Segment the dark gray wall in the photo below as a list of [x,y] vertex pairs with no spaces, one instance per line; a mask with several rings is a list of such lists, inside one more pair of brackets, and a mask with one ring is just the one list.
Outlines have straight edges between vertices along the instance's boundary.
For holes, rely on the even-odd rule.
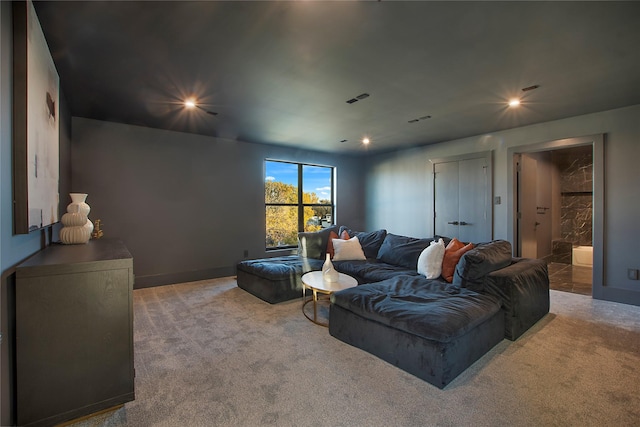
[[88,193],[87,203],[91,206],[90,219],[102,219],[104,235],[122,238],[133,255],[137,287],[197,280],[234,274],[236,263],[244,258],[244,250],[248,251],[250,259],[274,255],[265,251],[264,182],[264,160],[268,158],[335,166],[337,170],[337,202],[336,223],[362,229],[365,223],[363,170],[360,158],[273,146],[262,145],[73,117],[73,162],[73,191]]
[[367,174],[367,229],[385,228],[391,232],[419,236],[433,235],[433,181],[429,159],[465,154],[489,150],[493,150],[493,195],[501,197],[503,203],[494,206],[493,237],[510,240],[513,231],[509,229],[509,206],[513,206],[513,196],[508,190],[512,177],[508,172],[513,160],[507,153],[514,147],[524,147],[545,142],[586,135],[605,134],[604,155],[604,263],[603,299],[640,305],[640,281],[628,280],[627,268],[640,269],[640,260],[636,249],[640,236],[637,220],[640,216],[640,193],[638,187],[640,176],[638,161],[640,154],[640,105],[628,107],[462,139],[424,147],[376,156],[370,159]]
[[[0,351],[0,425],[13,425],[15,418],[13,407],[14,367],[13,352],[14,310],[15,266],[53,241],[57,240],[60,224],[24,235],[13,235],[12,154],[12,33],[11,2],[0,1],[0,8],[0,268],[2,272],[0,284],[0,328],[3,336]],[[60,107],[60,194],[69,193],[71,179],[70,160],[70,141],[71,121],[63,94],[61,92]],[[66,205],[61,196],[60,213],[65,211]]]

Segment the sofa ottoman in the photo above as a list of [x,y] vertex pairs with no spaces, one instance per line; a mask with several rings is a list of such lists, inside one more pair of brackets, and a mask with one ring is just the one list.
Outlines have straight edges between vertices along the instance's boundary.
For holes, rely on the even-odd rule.
[[347,343],[367,351],[400,368],[440,388],[444,387],[504,338],[504,316],[499,298],[494,296],[456,287],[443,281],[414,276],[397,276],[395,278],[334,293],[331,297],[329,332],[333,336]]
[[273,304],[301,297],[302,293],[302,286],[301,277],[305,272],[320,270],[324,261],[312,258],[307,258],[296,255],[244,261],[237,264],[237,283],[239,287],[265,301]]

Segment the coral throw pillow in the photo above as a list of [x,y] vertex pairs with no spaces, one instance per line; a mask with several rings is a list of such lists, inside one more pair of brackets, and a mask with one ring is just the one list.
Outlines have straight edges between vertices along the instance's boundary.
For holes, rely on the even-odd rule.
[[447,282],[451,283],[452,281],[456,266],[462,255],[475,247],[472,243],[466,245],[458,240],[457,238],[453,238],[447,246],[445,250],[442,266],[442,276]]
[[349,234],[345,231],[342,232],[340,236],[338,236],[338,234],[333,231],[331,231],[327,245],[327,247],[326,252],[330,254],[330,258],[333,259],[335,252],[334,246],[333,243],[333,239],[336,239],[349,240],[350,238]]

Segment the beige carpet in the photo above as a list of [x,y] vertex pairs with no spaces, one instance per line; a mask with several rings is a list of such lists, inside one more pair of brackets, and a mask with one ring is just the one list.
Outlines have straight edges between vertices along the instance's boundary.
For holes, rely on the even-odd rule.
[[271,306],[236,287],[233,277],[134,291],[135,333],[136,399],[117,411],[79,423],[75,426],[369,426],[565,426],[631,426],[640,424],[640,307],[597,301],[585,296],[553,291],[551,313],[515,342],[504,340],[442,391],[365,352],[332,338],[326,328],[313,324],[302,315],[300,300]]

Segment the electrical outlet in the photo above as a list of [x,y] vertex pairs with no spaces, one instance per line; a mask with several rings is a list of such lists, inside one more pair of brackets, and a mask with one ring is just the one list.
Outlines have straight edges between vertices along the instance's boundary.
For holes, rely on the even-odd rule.
[[494,199],[494,204],[496,205],[500,205],[501,203],[501,196],[495,196]]
[[639,270],[637,269],[628,269],[627,273],[629,281],[630,280],[639,280]]
[[249,257],[249,252],[246,248],[244,251],[244,257],[245,259]]

